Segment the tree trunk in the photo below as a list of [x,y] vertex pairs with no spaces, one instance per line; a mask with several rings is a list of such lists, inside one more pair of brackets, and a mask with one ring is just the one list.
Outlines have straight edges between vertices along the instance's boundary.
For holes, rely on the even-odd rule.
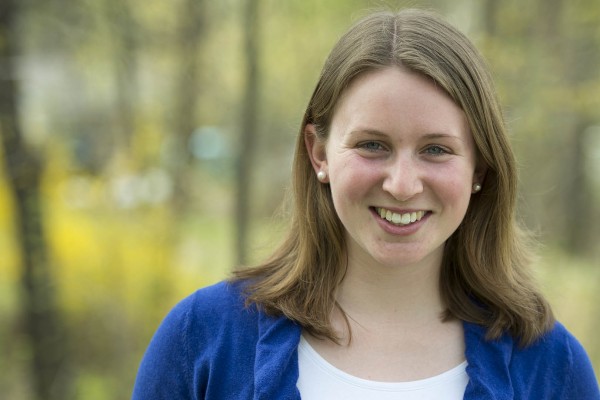
[[40,201],[40,181],[42,166],[40,159],[24,142],[18,118],[18,85],[14,63],[19,45],[17,37],[17,26],[18,10],[16,0],[2,0],[0,6],[0,130],[4,156],[5,168],[9,187],[13,194],[15,211],[14,218],[22,268],[21,280],[24,326],[31,350],[31,375],[36,398],[46,400],[70,399],[67,363],[68,355],[64,331],[55,302],[54,289],[50,272],[44,235]]
[[174,107],[172,114],[173,119],[171,125],[172,129],[171,136],[173,145],[172,152],[169,162],[174,181],[174,196],[173,207],[176,215],[183,215],[188,207],[189,199],[189,170],[192,159],[189,143],[191,135],[196,127],[196,116],[198,81],[198,48],[203,30],[202,10],[203,4],[202,0],[184,0],[180,9],[179,22],[179,33],[177,37],[177,46],[178,72],[175,83],[175,97],[173,103]]
[[483,25],[483,29],[489,37],[495,37],[497,34],[497,26],[498,14],[500,3],[498,0],[484,0],[483,3],[482,17]]
[[568,9],[575,6],[563,0],[554,0],[543,3],[546,10],[544,39],[548,40],[548,51],[557,53],[555,70],[557,76],[562,77],[562,83],[567,93],[571,93],[570,101],[566,105],[562,104],[553,116],[564,130],[557,132],[560,140],[564,140],[560,154],[564,157],[560,170],[559,182],[561,189],[561,210],[563,226],[561,230],[564,236],[561,240],[565,245],[566,250],[573,254],[584,255],[590,253],[590,246],[595,244],[589,240],[589,217],[592,213],[593,206],[591,202],[592,191],[586,172],[585,158],[586,154],[583,141],[583,134],[587,126],[591,125],[590,121],[577,106],[577,97],[572,94],[575,88],[580,87],[586,80],[595,73],[593,63],[581,62],[582,57],[578,52],[580,47],[585,43],[589,44],[588,48],[594,48],[594,43],[589,43],[592,38],[588,37],[569,38],[569,33],[561,19]]
[[590,215],[593,215],[593,206],[591,201],[592,193],[586,172],[586,150],[584,147],[584,135],[585,129],[589,126],[586,121],[580,119],[573,126],[572,131],[568,132],[571,142],[568,148],[570,158],[568,164],[569,175],[566,183],[563,207],[567,216],[566,239],[567,248],[572,254],[586,255],[591,254],[591,246],[597,244],[589,240],[591,231],[589,221]]
[[258,109],[259,95],[258,91],[259,85],[259,70],[258,66],[259,52],[259,0],[246,0],[246,8],[244,14],[244,27],[246,70],[246,79],[242,114],[241,119],[239,149],[237,161],[236,204],[235,220],[236,234],[236,244],[237,264],[241,265],[247,262],[247,244],[250,216],[251,187],[250,183],[254,160],[255,144],[257,139]]
[[136,71],[137,67],[136,56],[137,52],[136,25],[133,17],[129,0],[107,0],[106,5],[107,9],[108,25],[113,36],[113,43],[115,76],[115,87],[116,97],[115,112],[117,117],[118,125],[113,143],[113,153],[125,152],[125,156],[129,155],[132,137],[135,131],[136,119],[135,108],[137,93]]

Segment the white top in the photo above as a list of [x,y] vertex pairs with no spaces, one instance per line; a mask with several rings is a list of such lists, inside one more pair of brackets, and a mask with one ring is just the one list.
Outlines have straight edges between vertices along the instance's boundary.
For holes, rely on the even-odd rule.
[[319,355],[302,336],[298,347],[299,377],[297,385],[303,400],[331,400],[335,399],[354,400],[363,399],[376,400],[437,400],[442,399],[446,400],[463,399],[464,393],[469,380],[466,371],[467,361],[462,363],[456,367],[437,376],[420,380],[407,382],[380,382],[363,379],[353,376],[336,368]]

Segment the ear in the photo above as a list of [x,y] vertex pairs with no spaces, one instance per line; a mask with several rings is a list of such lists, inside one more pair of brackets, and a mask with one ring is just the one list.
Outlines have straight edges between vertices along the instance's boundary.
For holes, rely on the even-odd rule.
[[487,171],[487,166],[484,162],[480,160],[477,164],[474,172],[473,179],[473,184],[478,183],[485,187],[484,182]]
[[307,124],[304,129],[304,139],[308,155],[309,155],[312,165],[316,173],[322,171],[326,173],[326,177],[322,182],[329,182],[328,167],[326,153],[326,142],[318,138],[315,125],[313,124]]

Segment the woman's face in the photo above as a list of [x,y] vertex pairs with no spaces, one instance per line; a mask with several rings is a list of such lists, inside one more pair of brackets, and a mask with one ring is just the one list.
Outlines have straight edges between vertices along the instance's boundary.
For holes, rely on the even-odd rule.
[[[307,144],[315,169],[326,171],[335,209],[345,229],[350,261],[373,262],[388,266],[408,265],[428,261],[441,262],[444,243],[457,228],[465,215],[471,196],[473,183],[480,182],[481,174],[476,171],[476,151],[464,113],[443,90],[437,87],[431,80],[413,72],[395,66],[360,75],[345,92],[338,103],[331,123],[329,138],[323,143],[314,142],[308,134]],[[306,127],[309,133],[315,128],[310,125]]]

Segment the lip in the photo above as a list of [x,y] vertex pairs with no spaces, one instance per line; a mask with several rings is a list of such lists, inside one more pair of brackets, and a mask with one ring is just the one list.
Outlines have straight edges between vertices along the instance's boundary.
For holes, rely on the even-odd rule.
[[404,236],[412,235],[420,229],[427,220],[431,214],[431,210],[417,209],[403,209],[382,207],[396,213],[410,213],[418,211],[426,211],[424,216],[420,220],[408,225],[395,225],[385,219],[381,218],[376,209],[376,207],[370,207],[369,209],[376,221],[383,230],[391,235]]

